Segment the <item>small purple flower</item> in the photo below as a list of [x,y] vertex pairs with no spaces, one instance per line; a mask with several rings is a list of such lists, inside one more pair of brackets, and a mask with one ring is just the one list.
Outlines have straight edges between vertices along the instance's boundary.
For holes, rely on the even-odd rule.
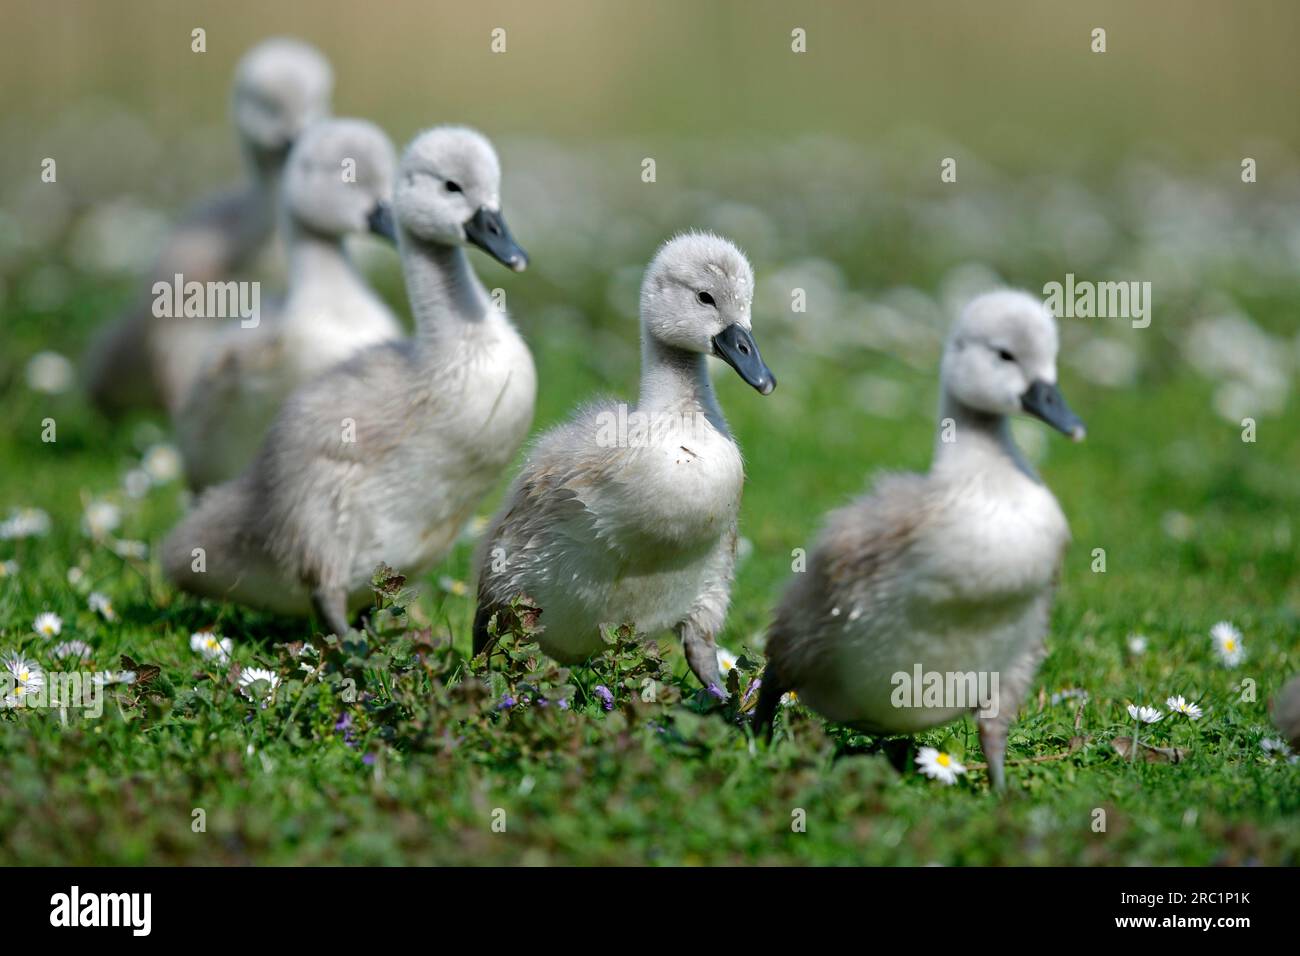
[[370,766],[374,764],[375,760],[375,755],[372,753],[368,753],[363,756],[363,764]]
[[509,709],[515,706],[516,702],[515,698],[507,694],[507,695],[503,697],[497,706],[496,710],[502,710]]
[[708,693],[719,700],[726,700],[728,695],[726,693],[716,682],[710,682],[707,689]]
[[561,698],[557,705],[559,709],[564,710],[569,710],[569,703],[567,699]]
[[613,694],[604,684],[595,686],[593,693],[602,701],[604,711],[609,711],[613,709],[614,701]]
[[754,694],[761,686],[762,682],[761,678],[755,678],[746,689],[742,697],[741,707],[747,704]]
[[344,712],[334,726],[335,731],[342,731],[344,743],[349,747],[356,748],[355,738],[353,731],[353,722],[350,713]]

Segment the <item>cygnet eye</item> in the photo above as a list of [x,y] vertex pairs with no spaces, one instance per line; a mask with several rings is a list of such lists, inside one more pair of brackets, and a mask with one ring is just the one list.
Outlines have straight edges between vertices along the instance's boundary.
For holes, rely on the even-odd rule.
[[701,291],[697,293],[697,298],[700,303],[706,305],[711,306],[715,306],[715,301],[711,294],[705,291]]
[[1016,362],[1015,356],[1009,351],[1005,349],[999,349],[998,352],[999,358],[1005,361],[1012,362]]
[[461,185],[454,181],[450,180],[445,180],[445,187],[448,192],[457,193],[463,192]]

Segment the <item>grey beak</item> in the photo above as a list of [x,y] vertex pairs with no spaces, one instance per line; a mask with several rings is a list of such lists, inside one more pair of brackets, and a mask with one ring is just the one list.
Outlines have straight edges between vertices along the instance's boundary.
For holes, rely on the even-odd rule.
[[367,216],[367,222],[370,232],[387,239],[392,243],[397,243],[397,231],[395,219],[391,205],[387,202],[380,200]]
[[776,387],[775,376],[762,359],[751,333],[738,323],[732,323],[712,339],[714,354],[729,364],[742,379],[764,395],[770,394]]
[[1056,385],[1037,379],[1020,398],[1022,408],[1026,412],[1038,418],[1072,438],[1075,442],[1083,440],[1086,430],[1083,422],[1069,407]]
[[522,272],[528,266],[528,256],[512,237],[500,212],[491,210],[483,205],[464,226],[467,239],[506,266],[516,272]]

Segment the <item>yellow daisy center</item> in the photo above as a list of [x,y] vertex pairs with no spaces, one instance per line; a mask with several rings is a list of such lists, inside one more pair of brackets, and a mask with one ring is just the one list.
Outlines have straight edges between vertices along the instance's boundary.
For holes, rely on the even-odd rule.
[[941,753],[937,756],[936,761],[940,766],[949,767],[951,763],[951,759],[947,753]]
[[1236,642],[1231,638],[1227,638],[1224,644],[1225,650],[1230,652],[1236,649]]

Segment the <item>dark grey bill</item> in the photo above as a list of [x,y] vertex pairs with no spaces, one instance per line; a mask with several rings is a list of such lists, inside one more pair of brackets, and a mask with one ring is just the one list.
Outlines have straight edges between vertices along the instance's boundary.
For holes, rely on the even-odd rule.
[[375,206],[368,215],[367,223],[371,232],[388,240],[393,243],[397,242],[397,231],[395,219],[391,205],[381,200]]
[[512,237],[500,212],[491,210],[482,205],[464,227],[466,236],[470,242],[482,249],[512,270],[518,272],[524,271],[528,263],[528,256]]
[[764,395],[770,394],[776,387],[775,376],[762,359],[757,346],[750,332],[737,323],[732,323],[712,339],[714,354],[729,364],[742,379]]
[[1021,404],[1024,411],[1039,418],[1076,441],[1082,441],[1086,432],[1083,421],[1071,410],[1057,387],[1042,380],[1036,380],[1021,397]]

